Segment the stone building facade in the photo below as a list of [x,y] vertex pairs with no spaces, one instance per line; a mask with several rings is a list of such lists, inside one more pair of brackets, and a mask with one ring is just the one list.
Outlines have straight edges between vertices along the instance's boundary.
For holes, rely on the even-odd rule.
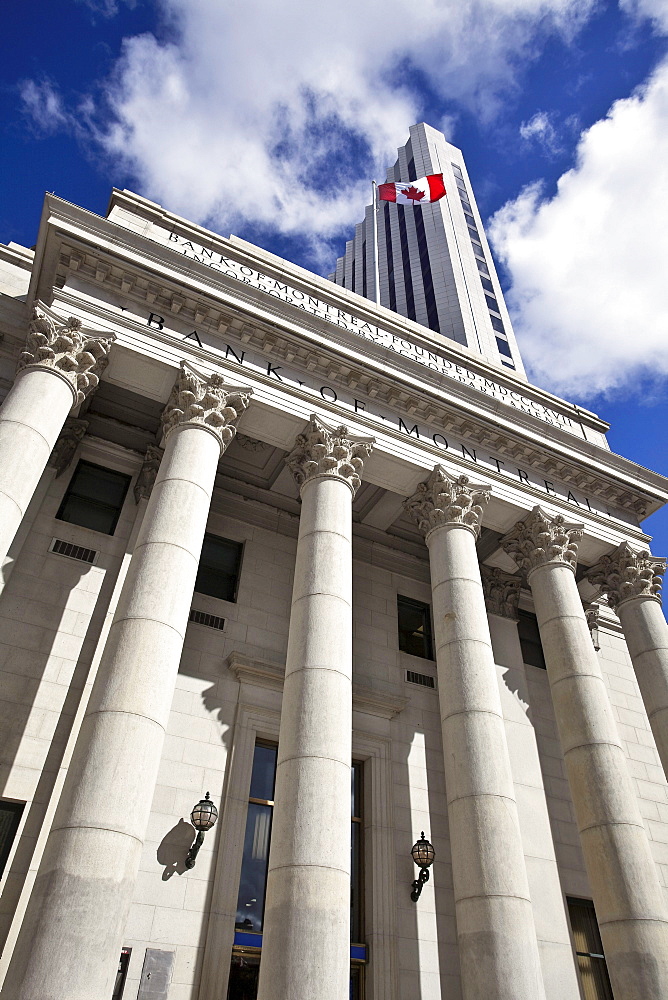
[[[222,239],[129,192],[114,190],[106,219],[48,195],[34,252],[14,245],[0,248],[0,531],[4,560],[0,601],[2,878],[0,902],[3,996],[10,1000],[149,1000],[315,1000],[579,1000],[660,1000],[668,995],[668,643],[659,598],[663,561],[649,554],[641,520],[668,499],[668,481],[610,452],[600,418],[541,390],[493,360],[236,238]],[[191,810],[207,792],[220,814],[190,866]],[[424,832],[436,855],[416,902],[411,848]]]

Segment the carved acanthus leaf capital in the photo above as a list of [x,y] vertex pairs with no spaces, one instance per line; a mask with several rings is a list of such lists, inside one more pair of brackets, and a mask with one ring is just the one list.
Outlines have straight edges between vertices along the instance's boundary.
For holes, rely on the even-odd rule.
[[59,477],[66,471],[74,457],[76,451],[84,436],[89,425],[88,421],[72,417],[68,417],[52,451],[48,461],[49,466],[56,469],[55,479]]
[[666,559],[654,557],[647,549],[633,550],[627,542],[623,542],[610,554],[603,556],[598,563],[587,572],[586,576],[593,585],[600,587],[602,593],[607,594],[609,606],[615,609],[624,601],[640,597],[649,597],[661,602],[662,577],[666,569]]
[[108,354],[115,337],[111,335],[93,336],[83,332],[81,320],[71,316],[64,322],[36,306],[33,311],[25,346],[17,365],[17,374],[26,369],[36,366],[56,371],[70,383],[75,399],[75,405],[80,404],[90,392],[98,386],[101,375],[108,363]]
[[182,362],[180,371],[162,416],[162,429],[165,437],[178,426],[185,424],[200,425],[212,432],[218,439],[223,453],[236,434],[236,423],[249,404],[253,389],[245,387],[233,387],[226,385],[222,376],[216,373],[209,375],[200,374],[186,362]]
[[361,483],[364,461],[371,453],[375,440],[371,437],[363,437],[350,434],[347,427],[342,425],[334,428],[327,426],[314,413],[303,432],[297,436],[294,448],[285,460],[293,475],[297,484],[301,488],[305,482],[318,476],[338,477],[345,481],[350,487],[354,496]]
[[425,537],[435,528],[446,525],[461,525],[472,531],[477,538],[480,531],[483,511],[491,496],[490,486],[472,484],[466,474],[455,478],[451,477],[442,466],[436,465],[428,479],[418,485],[415,494],[404,502],[404,508],[417,524],[420,531]]
[[521,581],[518,577],[510,575],[497,567],[491,567],[484,564],[480,566],[485,602],[488,613],[514,620],[518,620],[518,609],[521,587]]
[[556,563],[568,565],[575,573],[578,545],[583,533],[583,526],[567,524],[563,515],[549,516],[537,505],[524,520],[518,522],[500,543],[503,549],[517,564],[520,569],[527,574],[541,566]]
[[141,500],[148,500],[157,476],[163,454],[163,449],[151,444],[147,446],[143,463],[137,477],[134,487],[134,492],[135,500],[138,505]]

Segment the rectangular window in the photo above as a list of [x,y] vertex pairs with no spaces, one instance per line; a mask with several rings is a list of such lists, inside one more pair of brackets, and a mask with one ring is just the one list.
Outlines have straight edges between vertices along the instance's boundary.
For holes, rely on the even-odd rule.
[[497,312],[500,312],[498,302],[494,295],[486,295],[486,300],[488,308]]
[[521,649],[524,663],[545,669],[546,667],[537,619],[535,614],[519,609],[518,614],[519,618],[518,631]]
[[463,177],[463,175],[461,169],[457,164],[451,163],[452,168],[455,175],[461,178]]
[[84,461],[79,461],[56,516],[57,519],[72,523],[110,535],[114,533],[131,479],[128,475]]
[[500,337],[496,337],[497,348],[501,354],[509,358],[512,358],[511,348],[506,340]]
[[[265,895],[271,831],[278,746],[258,741],[255,745],[235,927],[239,933],[257,934],[257,945],[235,945],[232,954],[227,1000],[256,1000],[260,964]],[[363,898],[363,821],[362,810],[363,788],[363,763],[352,762],[351,774],[351,943],[361,944],[364,931],[362,918]],[[363,968],[354,962],[351,966],[350,995],[353,1000],[361,1000]]]
[[277,746],[257,742],[255,747],[250,790],[236,918],[236,929],[253,933],[261,933],[263,925],[265,893],[271,829],[274,801],[274,789],[277,754]]
[[489,271],[486,262],[483,260],[477,260],[476,262],[478,267],[478,271],[485,275],[489,276]]
[[501,333],[505,333],[505,328],[503,323],[501,319],[490,314],[490,318],[493,329],[497,332]]
[[460,199],[462,206],[465,211],[471,212],[472,210],[471,205],[468,200],[467,201],[460,191]]
[[473,228],[476,228],[476,222],[474,217],[465,210],[464,213],[467,224]]
[[481,258],[484,262],[484,253],[481,246],[474,243],[472,243],[473,250],[476,257]]
[[569,916],[577,958],[579,974],[585,1000],[614,1000],[606,964],[600,934],[592,901],[580,899],[567,898]]
[[204,539],[195,586],[195,592],[231,602],[235,602],[243,545],[241,543],[222,538],[206,532]]
[[12,802],[3,800],[0,800],[0,878],[3,873],[19,826],[25,803]]
[[399,595],[397,597],[399,649],[403,652],[416,656],[432,660],[433,656],[431,624],[430,605]]
[[487,291],[494,293],[494,288],[492,283],[490,279],[480,275],[480,278],[483,288]]
[[362,902],[363,896],[362,875],[363,867],[362,863],[363,853],[362,838],[363,834],[362,813],[362,786],[363,766],[362,762],[353,762],[351,770],[351,942],[356,943],[362,943],[363,937],[362,915],[363,911]]

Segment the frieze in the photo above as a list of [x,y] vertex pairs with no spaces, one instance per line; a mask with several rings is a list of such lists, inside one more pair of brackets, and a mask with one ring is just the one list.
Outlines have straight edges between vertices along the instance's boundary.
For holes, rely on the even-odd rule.
[[[165,233],[165,243],[188,258],[205,265],[217,272],[256,289],[371,342],[411,360],[440,374],[469,386],[510,406],[531,414],[553,426],[557,426],[583,437],[580,424],[566,415],[480,374],[453,362],[437,351],[431,351],[408,339],[396,336],[350,313],[275,278],[185,238],[174,232]],[[154,242],[162,242],[153,237]]]
[[[647,501],[630,490],[600,478],[596,474],[544,453],[529,442],[517,441],[492,425],[456,413],[435,400],[422,397],[385,379],[382,374],[360,370],[347,363],[329,358],[315,346],[301,346],[287,337],[217,314],[210,319],[214,325],[218,316],[218,329],[192,329],[188,319],[171,316],[161,302],[160,288],[148,296],[150,288],[143,291],[156,311],[140,311],[128,300],[118,307],[115,293],[110,287],[111,302],[129,318],[180,342],[187,341],[211,355],[303,391],[355,413],[362,413],[374,422],[428,444],[469,464],[485,468],[568,503],[575,508],[633,524],[646,515]],[[85,282],[78,277],[67,284],[85,291]]]

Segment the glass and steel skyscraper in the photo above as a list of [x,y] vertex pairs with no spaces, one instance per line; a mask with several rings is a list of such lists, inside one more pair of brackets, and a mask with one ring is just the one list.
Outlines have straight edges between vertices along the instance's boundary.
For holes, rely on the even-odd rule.
[[[378,256],[381,304],[449,339],[460,343],[493,363],[525,376],[522,362],[461,151],[447,141],[442,133],[422,122],[411,127],[408,143],[398,149],[398,161],[387,171],[387,180],[408,182],[433,173],[443,173],[447,194],[442,200],[426,205],[406,206],[380,201],[378,208]],[[355,238],[347,242],[344,256],[338,259],[336,271],[329,279],[370,299],[375,299],[373,206],[367,206],[364,220],[355,227]]]

